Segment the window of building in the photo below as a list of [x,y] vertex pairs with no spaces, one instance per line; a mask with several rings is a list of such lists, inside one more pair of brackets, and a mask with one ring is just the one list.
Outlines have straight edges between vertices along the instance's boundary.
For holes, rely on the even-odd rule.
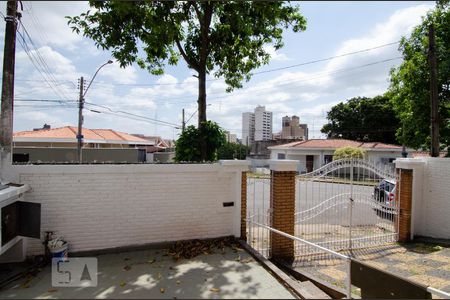
[[278,154],[277,158],[280,159],[285,159],[286,158],[286,154],[284,153],[278,153]]
[[327,164],[333,161],[333,155],[324,155],[324,163]]

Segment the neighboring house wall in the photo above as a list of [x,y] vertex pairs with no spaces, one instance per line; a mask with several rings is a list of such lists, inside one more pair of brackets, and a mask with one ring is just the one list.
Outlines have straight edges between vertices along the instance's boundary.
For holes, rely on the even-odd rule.
[[[300,163],[298,167],[298,172],[302,173],[306,172],[306,156],[310,155],[314,155],[314,163],[313,168],[317,169],[324,165],[325,165],[325,156],[333,156],[335,149],[325,150],[319,150],[297,149],[285,149],[281,150],[275,149],[271,149],[270,159],[279,159],[280,155],[286,157],[283,159],[294,160],[298,160]],[[366,159],[371,161],[377,165],[392,165],[392,162],[388,162],[391,160],[402,157],[400,152],[388,151],[366,150]]]
[[444,239],[450,239],[450,180],[450,158],[418,158],[414,159],[398,159],[396,162],[396,167],[402,169],[413,169],[412,214],[412,226],[411,231],[413,236],[423,236]]
[[[70,243],[70,251],[84,251],[180,240],[210,238],[233,235],[240,236],[240,216],[241,172],[248,169],[248,163],[240,161],[224,161],[219,164],[151,165],[33,165],[12,166],[18,182],[29,184],[32,190],[25,195],[25,201],[42,203],[41,233],[43,238],[45,231],[51,230],[63,237]],[[28,239],[28,255],[43,254],[42,240]],[[234,206],[224,207],[223,202],[234,202]]]
[[[130,163],[145,162],[145,155],[139,155],[139,149],[130,148],[118,149],[102,149],[82,148],[82,156],[83,162],[126,162]],[[28,153],[29,162],[70,162],[77,161],[77,148],[34,148],[16,147],[12,149],[14,154],[13,159],[14,159],[16,155],[27,155]]]

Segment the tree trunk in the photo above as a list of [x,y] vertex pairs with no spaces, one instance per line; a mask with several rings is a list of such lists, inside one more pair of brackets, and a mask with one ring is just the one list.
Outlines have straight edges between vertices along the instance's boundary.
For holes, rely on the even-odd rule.
[[206,114],[206,70],[200,70],[198,78],[199,89],[198,100],[198,127],[201,133],[200,138],[199,144],[200,142],[201,160],[203,161],[207,161],[207,146],[206,137],[203,133],[204,131],[202,127],[204,123],[202,123],[207,121]]

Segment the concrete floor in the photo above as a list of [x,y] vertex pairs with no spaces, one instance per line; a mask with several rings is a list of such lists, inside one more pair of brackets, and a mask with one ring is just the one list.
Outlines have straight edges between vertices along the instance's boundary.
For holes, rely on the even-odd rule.
[[63,299],[70,298],[127,298],[131,299],[142,298],[174,299],[193,298],[212,298],[216,299],[229,298],[249,298],[296,299],[293,295],[246,252],[228,248],[223,252],[218,249],[215,254],[201,255],[189,260],[184,259],[176,261],[166,254],[168,250],[151,250],[98,255],[98,287],[80,287],[74,288],[62,287],[54,288],[51,284],[51,268],[49,265],[30,281],[22,279],[12,283],[0,292],[0,299],[29,298]]

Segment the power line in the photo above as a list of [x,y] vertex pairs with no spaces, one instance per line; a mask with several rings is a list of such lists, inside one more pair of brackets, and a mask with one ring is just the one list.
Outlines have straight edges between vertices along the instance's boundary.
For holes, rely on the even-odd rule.
[[[17,32],[20,38],[18,40],[23,49],[32,62],[35,67],[39,72],[44,79],[44,80],[55,93],[64,98],[68,98],[67,97],[66,93],[58,87],[57,80],[51,70],[46,61],[42,56],[40,52],[23,23],[19,20],[20,27],[22,28],[22,34],[18,29]],[[32,45],[33,49],[32,51],[28,45],[27,38]]]
[[160,120],[143,116],[128,112],[120,110],[114,110],[109,107],[102,105],[92,103],[88,102],[85,102],[85,104],[94,106],[104,108],[108,110],[113,113],[118,113],[140,118],[148,120],[155,122],[162,123],[159,125],[162,125],[179,128],[181,126],[178,124],[176,124]]
[[[252,75],[256,75],[279,71],[283,70],[322,62],[357,54],[366,52],[397,44],[401,41],[393,42],[372,47],[342,54],[320,59],[305,62],[286,66],[284,67],[276,68],[263,71],[253,72]],[[192,82],[188,82],[166,83],[154,83],[148,84],[142,83],[128,84],[124,83],[115,85],[128,86],[165,86],[176,85],[193,84],[197,84],[197,80]],[[221,80],[221,78],[214,78],[212,79],[208,79],[205,81],[209,82],[214,81]],[[93,83],[96,85],[108,85],[103,83]]]
[[[171,126],[169,127],[179,128],[180,125],[160,120],[151,118],[120,110],[114,110],[107,106],[102,105],[89,102],[85,102],[85,104],[102,108],[106,109],[115,114],[123,114],[135,117],[136,118],[140,118],[148,120],[154,122],[153,124],[160,123],[160,125]],[[15,101],[20,102],[41,102],[58,103],[68,105],[76,105],[79,100],[69,100],[47,99],[15,99]],[[51,107],[51,105],[47,105],[47,107]],[[35,107],[39,107],[36,104]],[[55,105],[56,108],[59,105]],[[102,111],[101,113],[107,113]],[[30,105],[29,107],[34,106]]]

